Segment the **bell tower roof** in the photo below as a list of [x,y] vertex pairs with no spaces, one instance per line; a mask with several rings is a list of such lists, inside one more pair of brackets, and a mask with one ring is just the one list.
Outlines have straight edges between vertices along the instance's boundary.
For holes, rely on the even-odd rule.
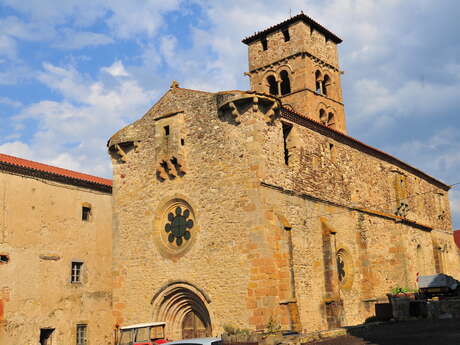
[[249,44],[273,32],[281,29],[299,21],[302,21],[323,34],[325,36],[332,41],[337,44],[341,43],[342,39],[337,36],[326,28],[302,12],[301,13],[282,22],[266,29],[255,33],[252,35],[242,40],[242,42],[248,45]]

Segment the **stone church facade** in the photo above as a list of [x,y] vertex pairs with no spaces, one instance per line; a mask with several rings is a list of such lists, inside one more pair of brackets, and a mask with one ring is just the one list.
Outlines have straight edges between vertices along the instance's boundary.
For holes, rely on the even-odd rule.
[[453,243],[448,196],[449,186],[398,159],[347,136],[337,51],[338,37],[303,13],[243,40],[248,45],[251,91],[228,91],[213,93],[181,88],[174,82],[169,90],[142,118],[115,134],[108,144],[113,163],[113,246],[114,273],[113,300],[115,323],[122,324],[150,321],[166,321],[168,337],[175,338],[220,334],[225,323],[258,331],[264,329],[271,320],[287,329],[304,332],[360,323],[373,316],[375,303],[386,300],[386,293],[396,286],[415,288],[417,275],[439,272],[460,276],[459,254]]
[[394,287],[416,288],[416,276],[441,272],[460,277],[460,250],[454,245],[448,197],[449,186],[419,170],[347,135],[337,50],[341,39],[303,13],[243,40],[248,46],[251,91],[205,92],[180,88],[177,81],[142,118],[116,133],[107,143],[113,164],[113,181],[0,154],[0,344],[112,344],[115,326],[152,321],[166,321],[167,337],[174,339],[220,334],[225,324],[253,330],[265,330],[268,324],[279,324],[283,330],[306,332],[360,323],[373,316],[375,303],[386,300],[386,294]]

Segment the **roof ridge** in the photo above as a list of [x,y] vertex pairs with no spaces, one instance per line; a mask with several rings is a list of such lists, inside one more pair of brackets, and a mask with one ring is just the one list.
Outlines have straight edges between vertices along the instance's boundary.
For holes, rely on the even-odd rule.
[[379,149],[364,143],[355,138],[336,129],[329,127],[318,121],[304,114],[282,107],[282,111],[296,115],[319,126],[336,134],[364,148],[366,148],[378,154],[387,158],[395,161],[409,169],[414,171],[437,183],[438,184],[449,189],[451,188],[451,186],[437,179],[417,168],[388,153]]
[[0,164],[2,163],[14,166],[47,173],[60,176],[83,181],[96,184],[108,186],[112,187],[112,180],[88,174],[79,172],[73,170],[62,168],[55,166],[9,155],[0,153]]
[[330,37],[334,42],[338,44],[342,42],[342,39],[326,28],[314,20],[310,17],[306,15],[301,11],[300,13],[286,20],[262,30],[254,33],[254,34],[247,37],[242,40],[243,43],[248,44],[262,36],[269,33],[274,31],[284,26],[301,20],[302,21],[306,22],[317,29]]

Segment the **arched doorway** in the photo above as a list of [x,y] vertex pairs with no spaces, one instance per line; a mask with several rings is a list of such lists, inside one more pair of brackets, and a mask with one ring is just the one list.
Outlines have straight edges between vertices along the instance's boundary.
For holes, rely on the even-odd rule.
[[210,335],[204,321],[200,317],[198,314],[193,311],[191,311],[186,314],[182,323],[182,339],[197,338],[206,337],[210,336]]
[[152,299],[153,313],[153,317],[155,321],[162,321],[166,322],[166,336],[172,339],[183,339],[201,337],[207,337],[212,335],[211,319],[209,314],[208,307],[210,300],[204,292],[188,282],[175,282],[166,285],[159,290]]

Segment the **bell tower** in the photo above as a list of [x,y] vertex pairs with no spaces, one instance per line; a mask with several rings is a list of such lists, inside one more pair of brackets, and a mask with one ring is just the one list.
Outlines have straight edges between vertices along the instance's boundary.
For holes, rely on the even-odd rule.
[[340,38],[306,15],[302,13],[244,39],[242,42],[248,45],[248,54],[249,70],[246,74],[250,77],[251,90],[274,95],[280,98],[284,107],[316,120],[331,128],[346,133],[346,125],[340,78],[341,74],[339,67],[337,45],[342,42]]

